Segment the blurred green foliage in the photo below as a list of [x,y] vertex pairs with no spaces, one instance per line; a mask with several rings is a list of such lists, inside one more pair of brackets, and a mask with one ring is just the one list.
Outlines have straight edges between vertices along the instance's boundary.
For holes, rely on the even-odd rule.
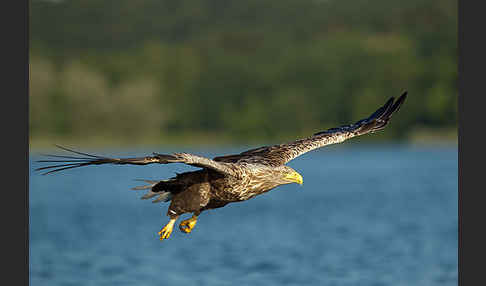
[[44,137],[83,138],[92,136],[122,138],[129,141],[148,139],[162,141],[177,138],[193,138],[191,142],[196,145],[198,136],[212,138],[215,142],[224,138],[240,142],[292,139],[335,126],[352,123],[370,114],[391,96],[398,96],[405,90],[409,90],[409,97],[398,117],[377,139],[406,139],[416,130],[448,130],[457,128],[457,2],[448,0],[382,0],[368,1],[306,0],[190,1],[132,0],[32,1],[30,7],[30,133],[33,140]]

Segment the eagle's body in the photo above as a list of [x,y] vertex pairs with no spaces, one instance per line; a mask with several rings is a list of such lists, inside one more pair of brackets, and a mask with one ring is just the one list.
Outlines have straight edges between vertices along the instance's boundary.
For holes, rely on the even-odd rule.
[[210,209],[222,207],[229,203],[233,202],[244,201],[266,192],[281,184],[278,182],[273,182],[270,178],[269,173],[264,171],[269,168],[262,167],[258,168],[244,168],[252,172],[246,173],[240,178],[228,176],[224,176],[214,171],[205,169],[196,171],[179,174],[175,177],[150,185],[151,191],[150,195],[162,195],[169,190],[170,194],[170,204],[167,213],[169,217],[174,218],[184,213],[195,213]]
[[211,159],[188,153],[161,154],[155,153],[151,156],[132,158],[111,158],[87,154],[60,147],[60,148],[86,157],[48,155],[64,160],[43,160],[39,162],[61,162],[61,164],[39,168],[38,170],[54,168],[45,174],[67,169],[90,165],[109,164],[129,164],[142,165],[154,163],[166,164],[171,163],[182,163],[201,168],[200,170],[178,174],[174,177],[166,180],[145,180],[149,185],[132,188],[136,190],[151,189],[141,199],[146,199],[156,197],[153,202],[171,201],[167,213],[170,218],[169,223],[159,232],[161,240],[169,238],[175,222],[179,216],[185,213],[193,213],[192,218],[182,221],[180,225],[181,231],[188,233],[192,231],[197,221],[197,217],[203,211],[223,207],[229,203],[244,201],[269,191],[282,184],[297,183],[302,184],[303,180],[301,175],[291,168],[285,165],[289,161],[309,151],[328,145],[342,142],[353,137],[381,130],[386,126],[392,115],[398,111],[406,97],[406,92],[394,103],[393,97],[370,116],[353,124],[329,129],[315,134],[309,137],[289,143],[252,149],[238,154],[222,156]]

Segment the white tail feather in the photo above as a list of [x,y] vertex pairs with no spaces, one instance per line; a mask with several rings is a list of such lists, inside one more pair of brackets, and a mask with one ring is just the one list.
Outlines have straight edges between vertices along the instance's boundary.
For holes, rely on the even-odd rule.
[[172,197],[172,193],[168,192],[163,192],[161,193],[156,193],[160,195],[159,196],[158,198],[152,201],[152,203],[156,203],[161,202],[161,201],[166,202],[170,201]]
[[[171,192],[165,191],[154,192],[151,190],[150,191],[141,197],[141,199],[149,199],[157,196],[159,197],[152,201],[154,203],[163,202],[167,202],[171,200],[173,196]],[[134,190],[138,190],[152,189],[155,185],[159,183],[160,181],[149,180],[137,179],[138,181],[142,181],[148,183],[150,185],[138,186],[130,189]]]
[[154,192],[150,191],[149,192],[145,194],[145,195],[140,198],[143,199],[149,199],[155,196],[159,195],[159,193]]
[[133,190],[137,190],[150,189],[158,183],[160,181],[149,180],[139,179],[135,179],[138,181],[142,181],[150,184],[148,185],[139,186],[131,188]]

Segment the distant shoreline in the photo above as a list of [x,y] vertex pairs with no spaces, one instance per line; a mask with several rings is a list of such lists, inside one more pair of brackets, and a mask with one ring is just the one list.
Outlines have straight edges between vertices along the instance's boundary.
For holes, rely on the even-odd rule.
[[[192,136],[184,136],[164,138],[145,138],[127,139],[126,137],[100,136],[96,136],[80,138],[72,137],[38,137],[29,139],[29,148],[31,151],[48,150],[56,150],[55,144],[73,148],[90,149],[100,149],[109,148],[113,149],[136,148],[157,148],[161,146],[165,146],[171,148],[191,148],[202,149],[207,148],[211,149],[228,148],[233,148],[239,146],[257,146],[289,142],[303,136],[297,136],[293,139],[287,138],[279,140],[239,140],[236,138],[225,138],[221,136],[216,136],[192,134]],[[402,144],[414,146],[458,146],[457,130],[437,131],[433,131],[422,129],[411,133],[411,135],[404,139],[382,138],[373,138],[373,136],[365,136],[351,140],[339,145],[350,146],[357,144],[369,145],[394,144]]]

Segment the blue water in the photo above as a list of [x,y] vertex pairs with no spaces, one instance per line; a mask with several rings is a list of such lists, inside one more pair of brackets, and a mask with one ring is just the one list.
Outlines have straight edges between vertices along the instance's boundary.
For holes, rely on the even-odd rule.
[[[30,171],[30,285],[404,285],[457,285],[458,201],[458,147],[417,147],[398,145],[348,145],[344,147],[329,147],[308,153],[288,163],[305,177],[303,187],[296,184],[282,186],[251,200],[202,213],[192,234],[184,234],[175,228],[169,240],[159,241],[157,233],[167,222],[167,204],[156,204],[140,199],[144,192],[128,190],[138,184],[134,178],[163,179],[182,171],[196,169],[181,164],[136,166],[95,166],[70,170],[49,176]],[[97,151],[104,155],[145,155],[153,151],[170,152],[177,150],[158,148],[149,150]],[[230,153],[236,150],[182,150],[209,156]],[[39,157],[32,153],[31,170],[40,164],[35,162]]]

